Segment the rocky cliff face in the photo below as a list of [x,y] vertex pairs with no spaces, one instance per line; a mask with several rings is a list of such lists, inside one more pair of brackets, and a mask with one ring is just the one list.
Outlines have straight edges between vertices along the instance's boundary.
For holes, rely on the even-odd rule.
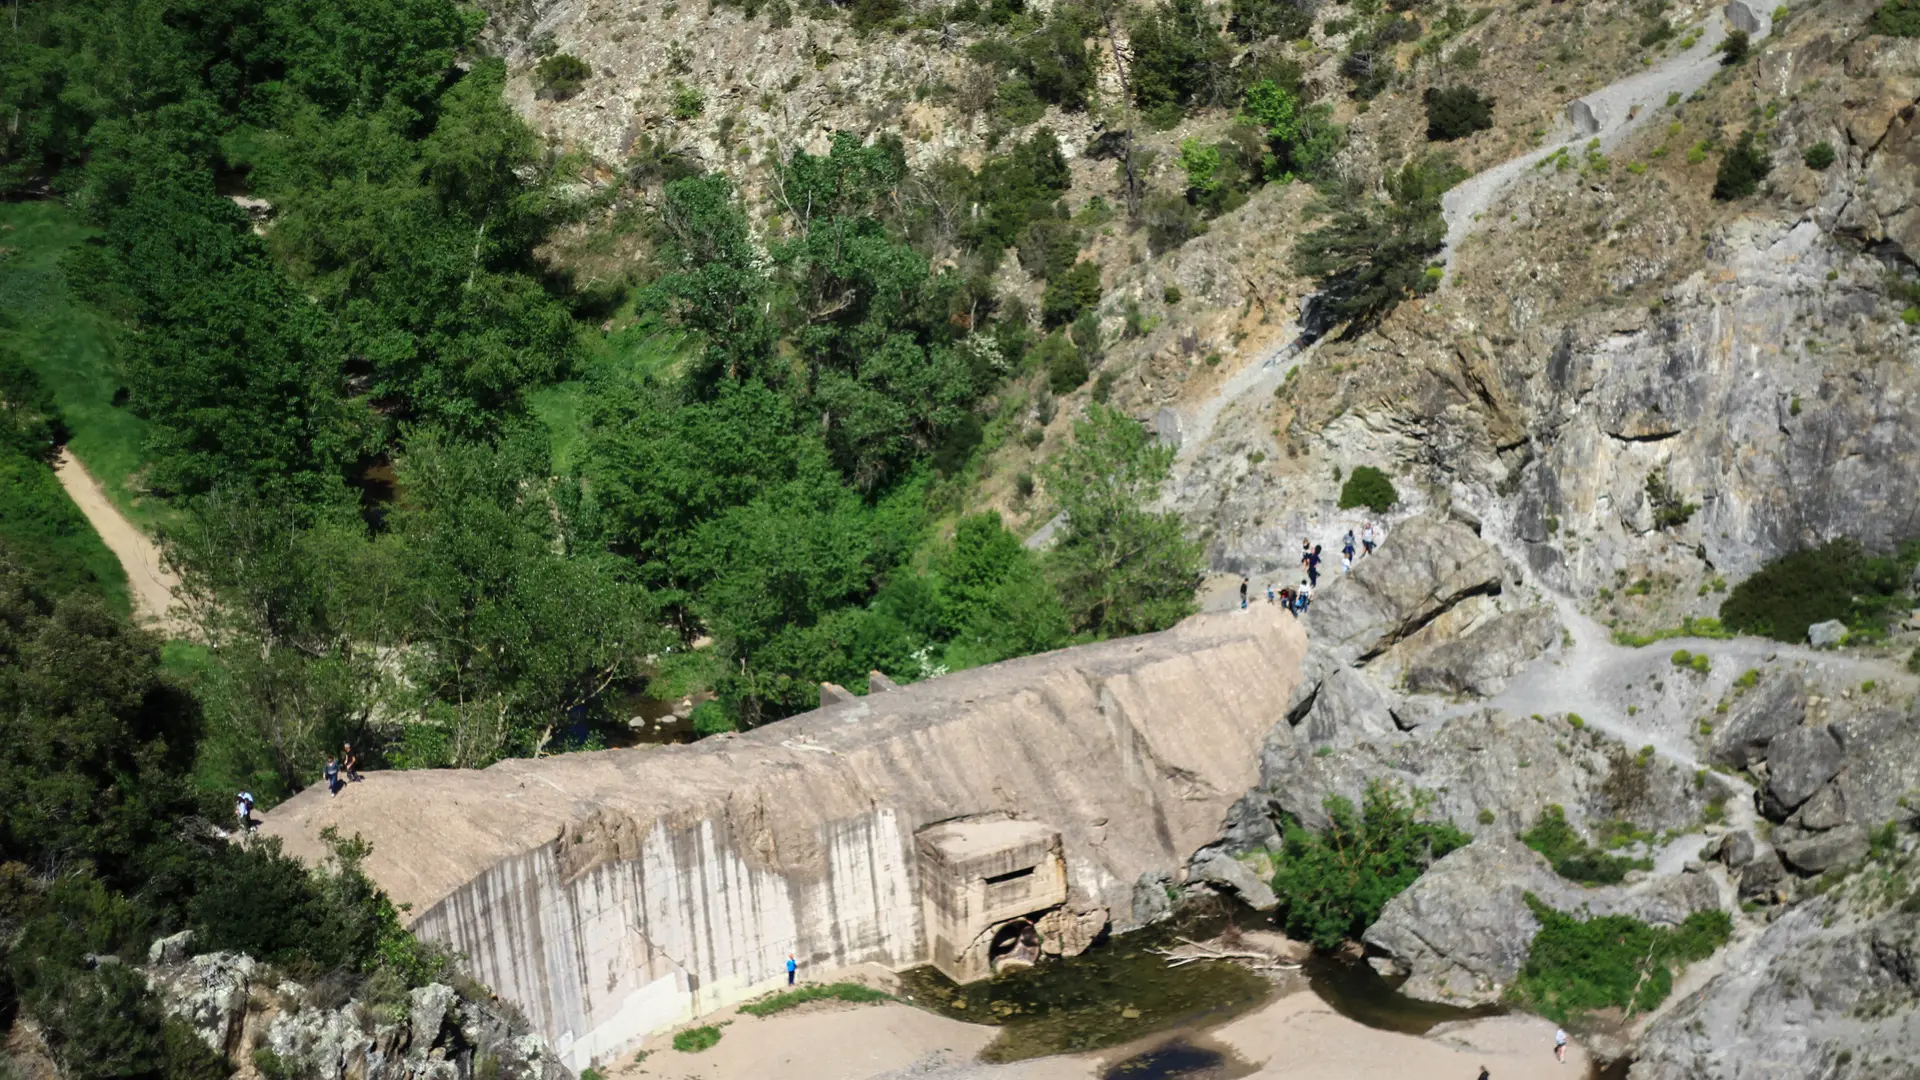
[[156,941],[145,973],[167,1011],[181,1019],[243,1079],[292,1080],[570,1080],[572,1074],[511,1005],[475,992],[465,996],[448,985],[434,983],[397,996],[317,982],[305,985],[287,979],[242,953],[192,954],[190,933]]

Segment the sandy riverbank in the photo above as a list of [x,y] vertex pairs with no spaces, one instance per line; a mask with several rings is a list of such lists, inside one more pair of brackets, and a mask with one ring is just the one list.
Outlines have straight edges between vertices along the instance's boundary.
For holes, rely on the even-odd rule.
[[[666,1037],[651,1041],[645,1059],[635,1064],[631,1058],[601,1071],[612,1080],[966,1080],[1093,1080],[1119,1059],[1142,1049],[1138,1046],[1103,1053],[1045,1058],[1004,1065],[978,1064],[975,1056],[994,1038],[995,1028],[959,1022],[901,1004],[859,1005],[818,1003],[766,1019],[732,1014],[718,1046],[693,1055],[672,1050]],[[1312,993],[1287,995],[1207,1033],[1204,1041],[1233,1055],[1226,1075],[1276,1080],[1475,1080],[1484,1065],[1493,1080],[1579,1080],[1587,1075],[1587,1057],[1575,1046],[1562,1066],[1551,1054],[1553,1024],[1534,1017],[1498,1017],[1453,1027],[1438,1036],[1418,1037],[1376,1030],[1342,1017]]]

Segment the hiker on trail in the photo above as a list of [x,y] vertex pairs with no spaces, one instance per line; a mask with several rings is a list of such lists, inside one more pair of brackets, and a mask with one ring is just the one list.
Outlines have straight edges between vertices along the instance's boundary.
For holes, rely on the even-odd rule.
[[235,812],[239,827],[243,833],[251,831],[256,826],[251,817],[252,810],[254,806],[254,799],[250,792],[239,792],[236,798]]
[[1483,1065],[1481,1066],[1477,1080],[1490,1080],[1490,1074],[1487,1068]]
[[1282,587],[1279,593],[1280,601],[1288,613],[1296,616],[1294,593],[1291,587]]
[[1556,1029],[1554,1052],[1557,1062],[1564,1064],[1568,1040],[1568,1036],[1564,1029]]
[[1350,527],[1346,532],[1343,538],[1342,549],[1343,555],[1350,560],[1354,556],[1356,547],[1355,540],[1355,534]]
[[1304,567],[1307,561],[1312,555],[1312,547],[1310,542],[1307,538],[1303,538],[1302,543],[1301,565]]
[[1313,582],[1303,579],[1296,593],[1296,603],[1298,612],[1305,613],[1312,600]]
[[787,979],[787,984],[791,986],[795,985],[797,966],[797,962],[793,953],[789,953],[785,964],[785,968]]
[[1266,584],[1266,601],[1270,604],[1274,603],[1276,598],[1275,589],[1271,581]]
[[1353,554],[1350,549],[1342,554],[1342,575],[1347,574],[1351,572],[1353,564]]
[[1364,524],[1361,536],[1361,540],[1364,554],[1371,555],[1376,545],[1376,531],[1373,523],[1369,521]]
[[343,785],[341,778],[339,762],[335,757],[330,756],[325,767],[324,774],[325,781],[331,796],[336,798]]
[[342,771],[348,781],[357,782],[362,780],[357,767],[358,760],[349,744],[343,744],[342,763]]
[[1308,554],[1305,561],[1309,581],[1311,585],[1317,586],[1317,581],[1319,574],[1319,566],[1322,558],[1320,546],[1316,545]]
[[1244,575],[1239,586],[1240,608],[1244,611],[1248,606],[1249,581]]

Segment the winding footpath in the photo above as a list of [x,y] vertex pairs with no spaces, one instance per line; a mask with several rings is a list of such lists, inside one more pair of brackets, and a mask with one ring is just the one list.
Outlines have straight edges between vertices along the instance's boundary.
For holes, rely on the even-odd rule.
[[180,636],[186,627],[172,613],[180,580],[167,566],[155,542],[128,520],[110,501],[100,484],[68,450],[62,448],[54,464],[55,473],[67,493],[121,565],[127,577],[136,621],[169,636]]

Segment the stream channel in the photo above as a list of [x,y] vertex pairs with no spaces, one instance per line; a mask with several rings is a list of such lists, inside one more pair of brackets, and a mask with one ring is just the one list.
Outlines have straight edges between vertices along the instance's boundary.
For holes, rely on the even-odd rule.
[[[1499,1007],[1467,1009],[1410,999],[1363,962],[1315,956],[1299,972],[1272,979],[1229,961],[1198,961],[1171,968],[1157,951],[1175,946],[1181,938],[1208,941],[1230,926],[1267,929],[1272,921],[1260,912],[1220,906],[1122,935],[1104,938],[1078,957],[1058,959],[967,985],[956,985],[929,965],[903,972],[901,993],[909,1002],[956,1019],[1000,1027],[1000,1034],[979,1055],[984,1062],[1004,1062],[1049,1055],[1085,1053],[1145,1042],[1145,1048],[1105,1067],[1102,1080],[1233,1080],[1254,1070],[1208,1043],[1204,1033],[1301,985],[1348,1019],[1376,1029],[1421,1036],[1440,1024],[1499,1015]],[[1595,1072],[1593,1080],[1625,1074]]]
[[[929,966],[903,973],[902,994],[914,1003],[955,1019],[998,1026],[1001,1034],[981,1053],[982,1060],[996,1062],[1109,1049],[1167,1031],[1174,1037],[1113,1065],[1106,1074],[1115,1080],[1167,1080],[1172,1077],[1224,1078],[1241,1074],[1221,1054],[1193,1041],[1191,1034],[1223,1023],[1283,993],[1287,985],[1229,961],[1199,961],[1171,968],[1157,950],[1170,948],[1182,938],[1206,941],[1231,926],[1268,929],[1270,919],[1250,910],[1215,908],[1101,941],[1076,958],[1057,959],[972,984],[956,985]],[[1422,1035],[1437,1024],[1491,1015],[1498,1010],[1457,1008],[1408,999],[1364,963],[1316,957],[1304,966],[1305,987],[1351,1020],[1379,1029]],[[1302,975],[1289,974],[1296,987]]]

